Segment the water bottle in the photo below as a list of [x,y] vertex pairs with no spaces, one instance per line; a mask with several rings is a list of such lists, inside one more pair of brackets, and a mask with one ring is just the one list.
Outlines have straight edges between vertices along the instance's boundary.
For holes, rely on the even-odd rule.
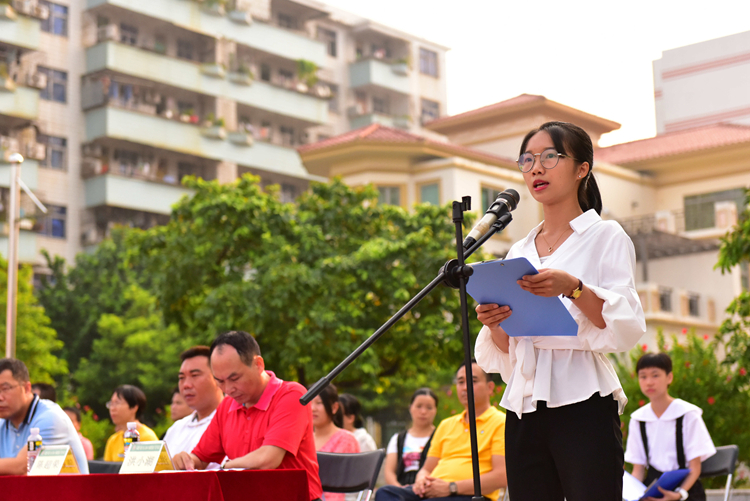
[[31,428],[29,437],[27,441],[27,475],[31,470],[33,465],[38,455],[40,449],[42,445],[42,439],[39,428]]
[[137,429],[137,422],[127,422],[127,429],[124,434],[124,454],[127,454],[131,444],[134,442],[138,442],[140,438],[140,435]]

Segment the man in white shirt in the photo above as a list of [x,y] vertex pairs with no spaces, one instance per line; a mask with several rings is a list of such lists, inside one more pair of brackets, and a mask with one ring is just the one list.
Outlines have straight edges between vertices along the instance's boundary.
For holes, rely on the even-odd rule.
[[167,431],[164,439],[172,456],[180,452],[190,452],[197,445],[212,419],[216,410],[224,396],[213,377],[209,364],[210,347],[205,346],[194,346],[183,352],[180,356],[182,363],[178,376],[179,382],[179,391],[193,412],[187,416],[175,422]]

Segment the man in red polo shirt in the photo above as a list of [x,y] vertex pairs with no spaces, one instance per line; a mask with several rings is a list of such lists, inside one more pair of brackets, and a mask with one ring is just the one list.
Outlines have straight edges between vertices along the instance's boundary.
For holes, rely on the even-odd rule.
[[315,500],[322,496],[310,408],[301,405],[299,399],[307,391],[299,383],[282,381],[265,368],[258,344],[250,334],[240,331],[231,331],[218,336],[211,345],[209,358],[213,375],[221,390],[227,395],[218,407],[214,418],[191,453],[181,452],[174,456],[173,461],[177,469],[205,469],[210,462],[221,463],[225,456],[229,459],[222,464],[222,468],[268,469],[303,469],[307,472],[310,499]]

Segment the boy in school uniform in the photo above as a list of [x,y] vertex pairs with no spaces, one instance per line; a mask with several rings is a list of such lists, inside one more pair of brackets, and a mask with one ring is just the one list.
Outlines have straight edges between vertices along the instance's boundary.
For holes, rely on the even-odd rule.
[[671,357],[663,353],[643,355],[637,362],[636,369],[641,390],[651,402],[632,413],[624,460],[633,465],[633,476],[647,485],[667,471],[689,468],[690,472],[681,485],[674,492],[661,489],[664,500],[705,501],[706,495],[699,479],[702,462],[717,452],[701,416],[703,412],[699,407],[669,395],[668,388],[673,380]]

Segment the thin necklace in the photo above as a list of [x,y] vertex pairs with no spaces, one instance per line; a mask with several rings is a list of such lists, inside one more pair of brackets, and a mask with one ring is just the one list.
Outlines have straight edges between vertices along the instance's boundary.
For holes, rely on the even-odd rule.
[[544,232],[545,228],[543,226],[542,229],[539,234],[541,235],[544,241],[548,247],[547,250],[549,253],[553,253],[553,248],[559,241],[562,237],[562,236],[566,234],[568,230],[566,229],[551,246],[550,246],[548,242],[544,236]]

